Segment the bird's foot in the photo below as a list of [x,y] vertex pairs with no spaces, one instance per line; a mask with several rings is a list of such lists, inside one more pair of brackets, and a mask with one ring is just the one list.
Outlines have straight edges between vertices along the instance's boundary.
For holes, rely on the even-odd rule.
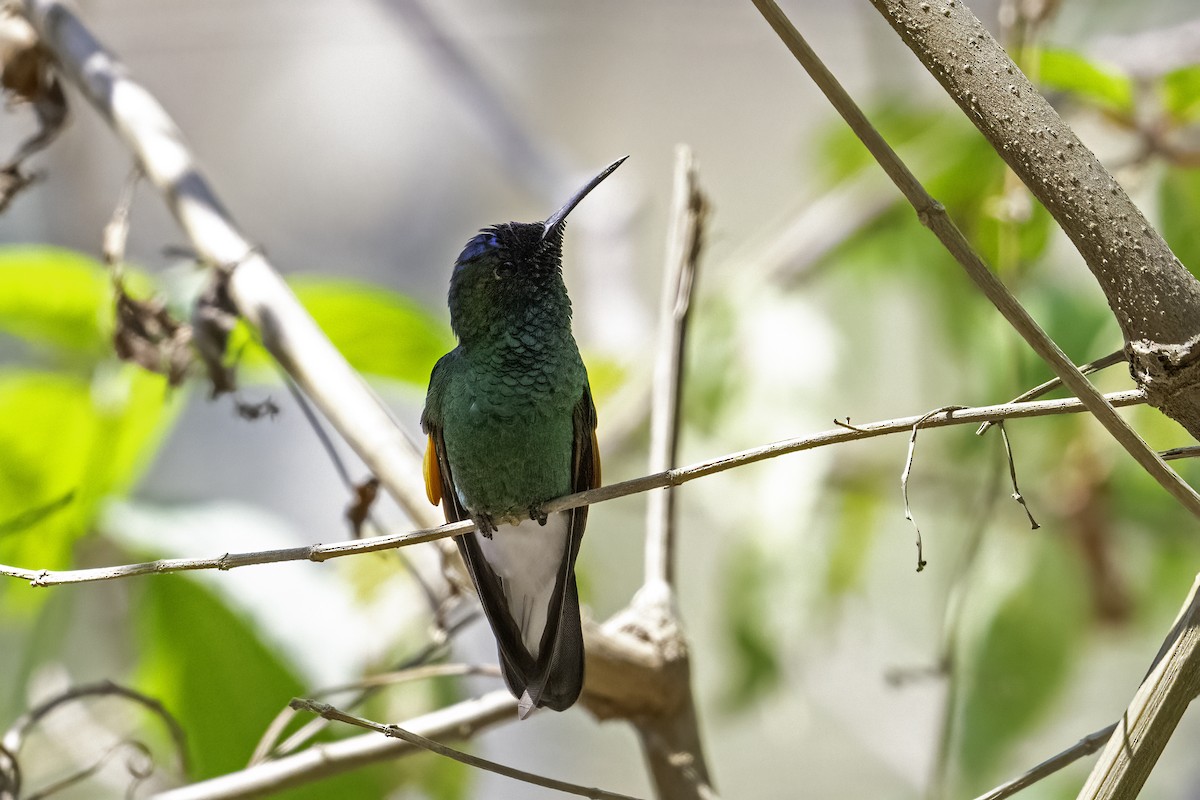
[[473,516],[476,528],[485,538],[491,539],[494,532],[498,530],[493,518],[489,514],[481,513]]
[[540,526],[544,526],[547,524],[548,516],[539,506],[535,505],[529,508],[529,518],[532,520],[536,520]]

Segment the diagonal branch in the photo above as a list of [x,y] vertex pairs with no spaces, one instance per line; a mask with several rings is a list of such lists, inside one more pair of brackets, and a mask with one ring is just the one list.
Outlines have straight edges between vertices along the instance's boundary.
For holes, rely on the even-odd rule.
[[446,746],[430,738],[393,724],[386,725],[345,713],[330,704],[308,699],[295,698],[289,705],[295,710],[309,711],[324,718],[371,730],[390,738],[394,738],[473,767],[496,773],[520,781],[570,794],[601,800],[637,800],[629,796],[596,788],[586,787],[532,773],[472,755]]
[[94,38],[69,5],[60,0],[23,0],[25,14],[72,84],[84,95],[132,151],[144,175],[164,197],[201,261],[230,273],[229,291],[240,314],[258,330],[264,345],[312,399],[369,468],[418,524],[435,524],[431,508],[409,476],[419,473],[420,455],[362,379],[321,332],[265,256],[240,230],[201,172],[176,124],[149,91],[131,78],[127,69]]
[[[157,794],[152,800],[238,800],[242,798],[260,797],[360,768],[366,765],[393,760],[424,751],[413,744],[372,733],[331,742],[321,743],[286,757],[252,766],[245,769]],[[516,702],[506,690],[498,690],[480,697],[460,702],[407,721],[406,729],[429,739],[468,738],[497,724],[515,719]]]
[[[887,143],[773,0],[752,0],[757,8],[917,212],[919,220],[933,232],[1010,324],[1108,431],[1157,482],[1195,516],[1200,517],[1200,495],[1174,472],[1116,412],[986,265],[942,207],[927,191]],[[961,7],[963,3],[947,0],[949,4]]]
[[[679,485],[710,475],[792,453],[907,431],[919,422],[922,428],[978,423],[989,420],[1014,419],[1080,412],[1085,408],[1077,399],[1057,399],[1027,403],[1011,403],[913,416],[834,429],[769,444],[682,467],[668,470],[562,497],[544,504],[544,510],[551,512],[597,503],[656,489]],[[0,565],[0,575],[26,580],[34,587],[40,587],[126,578],[141,575],[213,569],[224,570],[253,565],[291,561],[315,561],[385,550],[437,540],[470,532],[473,523],[468,520],[414,531],[284,549],[224,554],[214,557],[166,559],[127,565],[63,571],[57,571]],[[1138,389],[1105,395],[1115,406],[1128,406],[1143,402],[1144,396]]]
[[979,796],[974,800],[1004,800],[1063,769],[1076,761],[1101,749],[1118,726],[1116,722],[1104,728],[1093,732],[1082,738],[1074,745],[1042,762],[1021,775]]
[[1032,84],[962,0],[938,0],[916,3],[905,0],[870,0],[875,7],[1071,239],[1103,291],[1123,335],[1135,378],[1148,394],[1148,401],[1200,438],[1200,283],[1181,263],[1116,180]]

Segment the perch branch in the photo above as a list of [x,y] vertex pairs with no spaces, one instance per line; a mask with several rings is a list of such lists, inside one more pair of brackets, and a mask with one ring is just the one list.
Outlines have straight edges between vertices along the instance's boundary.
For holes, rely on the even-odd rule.
[[[720,472],[796,452],[911,430],[918,421],[923,429],[952,425],[975,424],[985,420],[1016,419],[1085,411],[1082,402],[1072,398],[1024,403],[1011,403],[907,417],[834,429],[782,441],[558,498],[542,506],[547,513],[606,501],[668,486],[676,486]],[[211,569],[225,570],[252,565],[290,561],[316,561],[407,546],[463,534],[473,530],[473,523],[468,520],[410,532],[369,537],[333,543],[242,553],[227,553],[216,557],[168,559],[126,565],[62,571],[31,569],[0,564],[0,575],[26,580],[36,587],[110,580],[140,575]],[[1128,406],[1144,402],[1141,390],[1129,390],[1105,396],[1115,406]]]
[[[1200,495],[1174,472],[1117,413],[985,264],[940,204],[931,196],[891,148],[773,0],[753,0],[754,4],[821,90],[915,209],[921,222],[933,232],[1010,324],[1108,431],[1157,482],[1195,516],[1200,517]],[[963,7],[961,2],[945,0],[957,9]]]

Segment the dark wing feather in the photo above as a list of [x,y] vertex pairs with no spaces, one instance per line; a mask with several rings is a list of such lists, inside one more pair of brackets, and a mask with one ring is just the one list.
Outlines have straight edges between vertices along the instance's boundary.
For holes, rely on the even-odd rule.
[[[558,625],[547,625],[547,636],[553,631],[558,632],[554,643],[543,640],[542,649],[544,664],[538,664],[542,668],[541,693],[536,703],[560,711],[570,707],[577,699],[582,689],[584,674],[584,648],[574,567],[585,528],[589,507],[583,506],[571,510],[569,545],[554,596],[554,602],[560,603]],[[584,391],[574,410],[574,437],[572,491],[577,493],[600,485],[599,455],[595,434],[597,422],[596,412],[589,388],[585,383]]]
[[[570,535],[552,599],[552,616],[557,616],[559,624],[547,624],[540,650],[540,657],[535,661],[523,644],[519,628],[509,612],[500,580],[485,559],[474,534],[460,535],[455,539],[476,587],[486,616],[496,637],[505,681],[510,691],[518,698],[528,691],[534,704],[561,711],[571,706],[581,693],[583,679],[584,651],[574,566],[585,527],[588,510],[586,506],[570,510]],[[596,412],[587,384],[573,412],[572,492],[582,491],[599,485],[599,459],[595,436]],[[438,415],[431,413],[435,380],[431,380],[431,397],[422,419],[437,468],[442,508],[448,522],[470,518],[455,490]]]

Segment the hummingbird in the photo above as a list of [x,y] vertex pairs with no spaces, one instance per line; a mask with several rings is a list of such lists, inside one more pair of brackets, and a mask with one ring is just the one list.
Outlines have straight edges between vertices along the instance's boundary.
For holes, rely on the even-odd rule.
[[584,649],[574,568],[587,518],[587,506],[546,514],[540,508],[546,500],[600,486],[601,470],[596,435],[597,418],[586,371],[571,330],[572,312],[561,269],[565,222],[571,211],[624,161],[624,157],[609,165],[544,221],[487,226],[467,242],[454,264],[448,296],[451,325],[459,344],[433,367],[421,424],[428,438],[423,465],[428,500],[442,507],[447,521],[474,520],[475,530],[455,538],[496,639],[504,679],[523,720],[538,706],[563,711],[576,702],[583,685]]

